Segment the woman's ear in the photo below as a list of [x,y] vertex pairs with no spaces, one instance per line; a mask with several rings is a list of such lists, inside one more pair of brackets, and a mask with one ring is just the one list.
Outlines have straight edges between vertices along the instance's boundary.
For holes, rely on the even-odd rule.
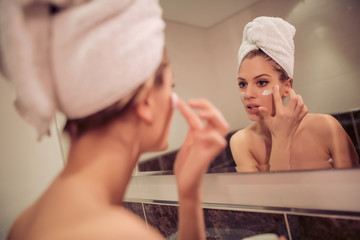
[[152,123],[154,120],[155,114],[154,103],[153,94],[152,96],[153,91],[150,90],[143,98],[136,103],[135,108],[136,114],[143,120],[148,123]]
[[291,88],[292,90],[292,85],[293,79],[289,78],[285,81],[284,86],[284,97],[287,97],[289,94]]

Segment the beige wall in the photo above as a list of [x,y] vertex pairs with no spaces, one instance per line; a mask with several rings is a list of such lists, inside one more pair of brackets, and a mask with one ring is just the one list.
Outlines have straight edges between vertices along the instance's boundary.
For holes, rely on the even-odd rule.
[[[187,25],[171,22],[167,22],[166,35],[167,48],[175,75],[176,92],[185,99],[193,97],[206,97],[219,107],[230,124],[232,130],[245,127],[251,123],[247,118],[240,101],[236,83],[237,71],[237,52],[241,42],[243,29],[246,23],[259,16],[271,16],[284,18],[296,27],[297,31],[295,37],[295,59],[294,88],[297,93],[302,95],[311,113],[336,113],[360,107],[360,96],[358,92],[360,88],[360,14],[360,2],[356,0],[346,0],[342,1],[334,0],[290,0],[264,0],[208,29],[194,27]],[[187,126],[176,114],[170,134],[170,146],[169,151],[178,148],[183,140]]]
[[36,142],[37,132],[21,119],[15,110],[12,103],[14,98],[14,94],[12,86],[7,82],[0,78],[0,114],[1,118],[0,131],[0,230],[0,240],[5,239],[8,230],[10,226],[19,213],[36,200],[63,166],[63,162],[61,154],[60,147],[55,127],[53,125],[51,131],[53,135],[49,138],[45,138],[40,142]]

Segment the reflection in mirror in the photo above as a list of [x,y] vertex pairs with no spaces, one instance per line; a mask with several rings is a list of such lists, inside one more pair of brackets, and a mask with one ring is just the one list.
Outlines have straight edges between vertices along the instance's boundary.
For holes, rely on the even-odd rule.
[[[308,114],[308,109],[301,96],[297,94],[292,87],[293,83],[294,61],[294,41],[295,29],[292,25],[280,18],[268,17],[258,17],[244,27],[243,38],[238,55],[238,83],[241,101],[249,119],[255,123],[233,134],[230,141],[231,151],[236,163],[237,172],[275,171],[344,168],[359,167],[358,156],[352,143],[345,131],[336,119],[326,114]],[[285,97],[289,97],[288,102],[284,103]]]
[[[175,1],[160,1],[164,8],[164,16],[167,24],[166,31],[166,43],[175,77],[175,91],[184,99],[203,97],[208,99],[220,108],[231,127],[228,140],[233,133],[245,128],[252,124],[242,106],[237,81],[237,56],[242,37],[242,33],[246,24],[259,16],[269,16],[280,17],[295,26],[296,30],[295,39],[295,55],[293,88],[297,94],[301,95],[310,113],[321,113],[330,114],[338,120],[349,136],[359,155],[359,139],[360,119],[359,108],[360,96],[357,92],[360,87],[360,71],[358,67],[360,63],[360,48],[356,45],[360,40],[360,30],[357,25],[360,20],[360,3],[354,0],[338,1],[299,1],[274,0],[270,1],[253,1],[243,9],[235,3],[241,1],[221,1],[222,5],[232,5],[233,12],[224,15],[225,7],[214,6],[221,17],[209,10],[209,13],[197,11],[198,19],[212,18],[218,20],[206,25],[190,20],[195,18],[185,15],[193,13],[186,9],[194,6],[188,1],[182,1],[185,5],[175,7],[179,10],[174,18],[166,12],[171,12],[170,5]],[[170,133],[168,152],[158,153],[143,156],[139,165],[139,170],[171,170],[173,160],[177,150],[184,139],[187,128],[185,121],[176,113]],[[209,172],[234,171],[235,163],[228,147],[213,163]],[[211,9],[213,1],[206,1],[206,7],[199,8],[203,11]]]

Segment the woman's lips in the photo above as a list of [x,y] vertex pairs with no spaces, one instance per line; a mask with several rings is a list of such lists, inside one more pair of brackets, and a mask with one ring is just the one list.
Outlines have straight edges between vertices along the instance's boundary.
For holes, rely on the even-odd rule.
[[259,105],[255,105],[251,104],[250,106],[250,104],[246,106],[246,111],[251,114],[255,114],[259,112]]

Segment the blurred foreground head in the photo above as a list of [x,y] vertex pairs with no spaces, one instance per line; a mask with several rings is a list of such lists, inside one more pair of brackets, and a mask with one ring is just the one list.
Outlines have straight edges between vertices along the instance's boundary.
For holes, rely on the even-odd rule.
[[0,70],[5,77],[14,84],[16,92],[15,106],[22,117],[37,129],[40,137],[47,133],[56,111],[60,111],[69,119],[83,118],[98,112],[120,100],[142,84],[156,71],[163,57],[164,41],[164,23],[161,16],[162,12],[157,0],[104,0],[100,1],[92,0],[1,0],[0,5],[0,49],[2,66]]

